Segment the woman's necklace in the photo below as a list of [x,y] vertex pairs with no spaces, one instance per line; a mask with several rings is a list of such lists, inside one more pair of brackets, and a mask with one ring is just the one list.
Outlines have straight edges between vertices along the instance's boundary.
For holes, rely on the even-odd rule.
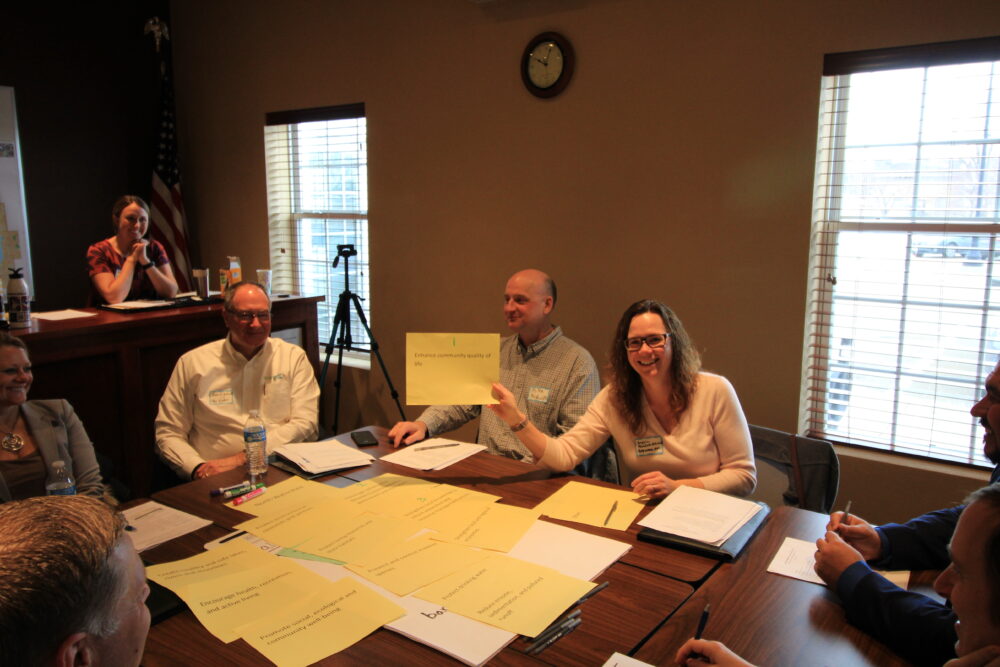
[[20,451],[24,445],[24,441],[21,436],[13,432],[19,418],[19,411],[15,416],[11,431],[1,428],[0,431],[5,434],[0,441],[0,447],[7,452],[16,453]]

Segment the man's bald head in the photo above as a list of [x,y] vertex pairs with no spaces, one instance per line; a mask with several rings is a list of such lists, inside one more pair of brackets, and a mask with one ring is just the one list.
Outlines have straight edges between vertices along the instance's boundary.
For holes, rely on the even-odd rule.
[[551,277],[538,269],[525,269],[512,275],[506,285],[504,296],[504,314],[509,328],[518,335],[523,345],[530,345],[547,335],[552,329],[550,318],[556,299],[556,286]]

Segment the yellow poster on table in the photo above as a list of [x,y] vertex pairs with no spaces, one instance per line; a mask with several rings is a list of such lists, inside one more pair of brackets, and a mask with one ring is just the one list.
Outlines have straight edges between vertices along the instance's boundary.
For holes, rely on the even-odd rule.
[[498,403],[491,395],[491,384],[499,381],[499,334],[419,333],[406,333],[407,405],[481,405]]
[[414,596],[443,606],[448,610],[511,632],[533,637],[540,633],[565,610],[594,587],[594,583],[567,576],[555,570],[502,555],[494,555],[417,591]]
[[385,624],[398,619],[406,613],[403,608],[374,592],[359,582],[346,577],[332,583],[322,580],[318,583],[313,595],[299,599],[287,608],[242,628],[242,636],[251,645],[279,667],[296,667],[310,665],[350,646]]
[[634,492],[578,482],[570,481],[543,501],[536,505],[534,510],[544,515],[554,518],[624,531],[628,529],[645,505]]

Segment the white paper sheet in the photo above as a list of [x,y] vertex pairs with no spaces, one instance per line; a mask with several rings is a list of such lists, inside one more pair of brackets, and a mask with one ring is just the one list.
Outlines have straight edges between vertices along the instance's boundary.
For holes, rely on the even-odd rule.
[[371,455],[354,448],[333,440],[326,440],[321,442],[291,443],[275,448],[275,452],[294,463],[307,472],[312,473],[319,473],[368,465],[375,460]]
[[793,538],[787,536],[766,570],[773,573],[813,583],[826,585],[814,569],[816,546],[814,542]]
[[510,551],[509,556],[551,568],[572,577],[588,580],[593,580],[631,549],[632,545],[538,519]]
[[639,521],[639,525],[717,546],[724,542],[760,510],[761,506],[756,503],[724,494],[682,485],[674,491],[644,518]]
[[161,504],[154,501],[150,501],[125,510],[123,513],[131,529],[126,531],[136,550],[140,552],[153,547],[211,524],[211,521]]
[[440,438],[430,438],[414,445],[409,446],[387,455],[381,457],[380,460],[420,470],[440,470],[477,453],[486,450],[486,446]]
[[650,664],[630,657],[620,653],[616,652],[604,663],[603,667],[653,667]]
[[79,318],[92,317],[96,316],[96,313],[92,313],[70,309],[56,311],[40,312],[32,313],[32,318],[39,320],[56,321]]

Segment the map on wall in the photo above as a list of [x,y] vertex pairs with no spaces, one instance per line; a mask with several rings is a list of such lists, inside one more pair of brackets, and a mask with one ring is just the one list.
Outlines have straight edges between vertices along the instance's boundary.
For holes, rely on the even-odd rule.
[[14,91],[12,87],[0,86],[0,283],[5,284],[8,269],[21,267],[32,294],[34,293],[28,239],[27,219],[19,148]]

